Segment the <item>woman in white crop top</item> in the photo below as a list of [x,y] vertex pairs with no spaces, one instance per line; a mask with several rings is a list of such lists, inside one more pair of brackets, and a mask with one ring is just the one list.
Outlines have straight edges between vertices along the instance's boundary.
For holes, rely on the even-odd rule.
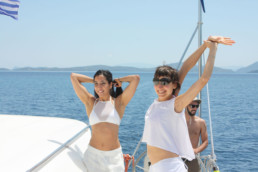
[[[124,113],[125,109],[127,105],[134,95],[140,79],[138,75],[131,75],[119,78],[113,80],[111,72],[107,70],[98,70],[95,74],[93,78],[85,75],[73,73],[71,75],[71,80],[74,89],[76,93],[80,100],[84,103],[86,110],[92,129],[92,134],[90,142],[86,151],[84,155],[84,160],[86,167],[89,172],[124,172],[124,163],[122,151],[118,137],[119,125]],[[94,84],[94,91],[95,95],[90,94],[86,88],[81,83],[90,83]],[[128,86],[122,92],[121,83],[124,82],[129,82]],[[116,87],[116,92],[114,92],[114,87]]]
[[[195,157],[189,137],[187,126],[184,113],[184,109],[197,95],[206,84],[211,76],[214,64],[218,43],[227,45],[231,45],[235,42],[229,38],[218,36],[210,36],[184,63],[179,71],[177,71],[171,67],[166,65],[157,67],[154,76],[153,82],[155,91],[158,97],[149,108],[145,116],[145,124],[142,141],[147,143],[147,153],[151,163],[149,172],[185,172],[188,171],[180,157],[182,157],[191,161]],[[184,79],[188,72],[197,62],[206,48],[210,49],[208,58],[202,76],[184,93],[178,96],[179,91]]]

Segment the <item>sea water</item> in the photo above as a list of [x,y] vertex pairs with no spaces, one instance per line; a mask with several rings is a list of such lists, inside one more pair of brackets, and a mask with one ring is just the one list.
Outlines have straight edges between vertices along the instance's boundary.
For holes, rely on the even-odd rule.
[[[258,153],[258,74],[213,74],[208,85],[209,91],[207,95],[207,86],[202,90],[202,118],[204,118],[207,124],[209,139],[209,145],[202,155],[206,155],[211,154],[211,141],[207,97],[209,97],[212,122],[213,136],[215,153],[219,167],[221,172],[236,171],[246,172],[251,171],[258,171],[257,157]],[[6,114],[62,117],[80,120],[88,123],[85,107],[77,97],[70,81],[70,72],[0,72],[0,114]],[[154,90],[152,81],[153,73],[121,72],[113,72],[113,77],[116,78],[131,74],[139,74],[141,79],[140,83],[134,96],[128,105],[121,123],[119,133],[119,137],[124,153],[132,154],[142,135],[144,124],[144,116],[146,111],[150,105],[157,97]],[[197,74],[189,74],[184,81],[180,94],[184,93],[198,78]],[[140,155],[146,148],[146,144],[141,144],[140,148],[137,153],[136,157]],[[89,92],[93,93],[93,84],[83,84]],[[95,72],[78,72],[92,77]],[[128,85],[124,82],[123,89]]]

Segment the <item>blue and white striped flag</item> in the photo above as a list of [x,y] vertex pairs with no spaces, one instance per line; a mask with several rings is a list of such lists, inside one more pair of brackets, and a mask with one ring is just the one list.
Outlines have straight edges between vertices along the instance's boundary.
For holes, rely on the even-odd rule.
[[20,4],[19,0],[0,0],[0,14],[6,15],[11,17],[17,20],[18,18],[18,9]]

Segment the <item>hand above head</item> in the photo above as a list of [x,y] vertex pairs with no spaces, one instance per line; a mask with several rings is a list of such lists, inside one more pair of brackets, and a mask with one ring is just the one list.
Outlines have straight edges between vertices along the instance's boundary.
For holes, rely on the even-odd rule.
[[113,80],[113,85],[116,87],[121,87],[122,86],[122,82],[117,78]]
[[205,43],[207,48],[217,47],[218,43],[217,42],[209,41],[211,40],[205,40],[204,43],[204,45]]
[[233,40],[230,39],[232,38],[220,36],[209,36],[208,38],[208,42],[209,41],[220,43],[226,45],[231,45],[235,43],[235,41]]

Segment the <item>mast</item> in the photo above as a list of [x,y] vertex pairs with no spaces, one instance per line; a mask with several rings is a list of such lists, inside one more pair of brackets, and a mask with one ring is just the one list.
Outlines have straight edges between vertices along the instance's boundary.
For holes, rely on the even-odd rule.
[[[197,26],[198,30],[198,46],[199,48],[202,44],[202,23],[203,25],[202,18],[202,7],[205,13],[204,4],[203,0],[198,0],[198,22]],[[210,111],[209,95],[208,90],[208,82],[207,85],[207,93],[208,101],[209,119],[210,124],[211,140],[211,146],[212,152],[211,150],[211,155],[214,160],[216,160],[216,156],[214,150],[213,134],[212,131],[212,125]],[[201,76],[203,71],[202,70],[202,63],[203,55],[203,53],[199,59],[198,68],[199,78],[199,80]],[[202,113],[202,104],[200,104],[199,113],[199,117],[201,117]],[[202,100],[202,89],[198,95],[198,98]],[[200,141],[201,137],[199,140],[199,144],[200,146]],[[216,168],[218,168],[217,166],[216,164]]]
[[[198,25],[197,23],[198,27],[197,26],[198,30],[198,46],[199,48],[202,44],[202,23],[203,25],[202,20],[202,9],[201,0],[198,0]],[[201,55],[200,59],[199,57],[198,68],[199,78],[201,77],[202,73],[202,56],[204,55]],[[199,117],[201,117],[201,112],[202,106],[200,103],[199,113]],[[202,99],[202,91],[200,91],[199,95],[198,93],[198,98],[201,99]]]

